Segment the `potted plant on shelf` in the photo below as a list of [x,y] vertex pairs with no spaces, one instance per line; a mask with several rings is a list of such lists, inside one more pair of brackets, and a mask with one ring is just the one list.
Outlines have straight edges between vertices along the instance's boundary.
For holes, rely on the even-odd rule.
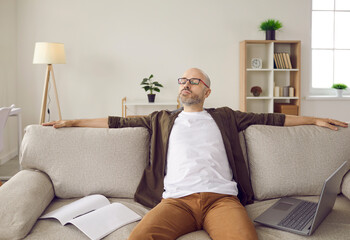
[[160,83],[156,81],[152,81],[153,76],[154,77],[152,73],[149,77],[150,78],[144,78],[142,81],[140,85],[145,85],[142,87],[146,92],[149,91],[150,91],[150,94],[148,94],[148,98],[149,102],[154,102],[155,98],[155,94],[153,94],[153,91],[160,92],[159,86],[160,87],[164,87]]
[[260,24],[260,30],[265,31],[266,31],[266,40],[275,40],[275,31],[278,30],[283,27],[282,23],[280,21],[272,19],[268,19]]
[[337,84],[333,84],[332,87],[332,88],[336,90],[337,96],[338,97],[342,97],[343,95],[343,91],[347,89],[347,85],[346,84],[338,83]]

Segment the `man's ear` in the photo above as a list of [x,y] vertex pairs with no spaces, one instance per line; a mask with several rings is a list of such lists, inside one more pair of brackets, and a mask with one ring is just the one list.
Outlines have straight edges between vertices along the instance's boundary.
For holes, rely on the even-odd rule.
[[209,88],[206,89],[205,98],[206,98],[210,95],[211,91],[211,89]]

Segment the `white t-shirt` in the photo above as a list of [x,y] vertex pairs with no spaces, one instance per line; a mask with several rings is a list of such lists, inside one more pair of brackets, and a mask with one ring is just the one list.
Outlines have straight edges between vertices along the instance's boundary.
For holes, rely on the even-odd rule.
[[221,133],[217,125],[214,120],[208,112],[203,111],[201,112],[181,112],[176,119],[170,135],[168,148],[166,174],[164,180],[164,187],[163,198],[178,198],[199,192],[211,192],[223,194],[236,195],[238,194],[237,184],[233,179],[232,171],[229,165]]

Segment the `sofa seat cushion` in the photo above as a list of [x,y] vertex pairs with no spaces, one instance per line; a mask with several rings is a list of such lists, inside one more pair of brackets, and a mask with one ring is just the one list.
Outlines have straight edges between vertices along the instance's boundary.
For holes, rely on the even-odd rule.
[[[287,240],[306,240],[310,239],[325,240],[332,240],[347,239],[346,237],[350,236],[350,200],[342,195],[338,195],[333,211],[332,211],[316,230],[312,236],[306,237],[274,229],[255,223],[256,229],[260,240],[278,240],[282,239]],[[88,239],[85,235],[73,225],[69,224],[62,226],[57,219],[47,219],[43,220],[38,220],[29,234],[25,239],[27,240],[74,239]],[[248,205],[246,207],[249,217],[253,220],[269,207],[273,205],[278,199],[274,199],[272,200],[267,200]],[[129,235],[138,222],[135,222],[127,225],[117,230],[104,238],[107,240],[125,240]],[[124,204],[128,207],[142,216],[143,216],[150,210],[130,199],[108,198],[112,202],[119,202]],[[210,238],[206,232],[201,230],[179,237],[178,240],[210,240]],[[78,199],[61,199],[55,198],[43,214],[47,213],[51,211],[74,201]],[[317,202],[319,197],[317,196],[297,197],[296,198]]]
[[341,188],[341,190],[344,196],[346,196],[349,200],[350,198],[350,171],[344,176]]
[[31,125],[26,128],[26,132],[23,139],[21,149],[21,164],[23,168],[30,168],[40,170],[48,175],[52,181],[56,196],[63,198],[68,198],[81,197],[97,193],[102,194],[108,197],[118,197],[133,198],[145,167],[148,163],[149,151],[149,132],[144,128],[103,129],[101,128],[67,128],[55,129],[52,127],[45,127],[38,125]]
[[[25,239],[28,240],[35,240],[66,239],[73,239],[77,240],[81,239],[83,240],[88,239],[86,235],[81,232],[78,228],[71,224],[68,224],[64,226],[61,225],[58,220],[54,219],[39,219],[36,223],[31,231]],[[143,217],[149,210],[149,209],[136,202],[131,199],[123,198],[109,198],[110,202],[118,202],[122,203]],[[134,222],[123,227],[115,231],[102,239],[109,240],[126,240],[130,234],[132,230],[137,224],[139,222]],[[63,199],[55,198],[43,214],[45,214],[58,208],[65,205],[77,200],[80,198],[67,199]],[[189,233],[177,239],[179,240],[210,240],[210,238],[205,231],[198,231],[197,232]]]
[[[254,223],[258,234],[259,240],[311,240],[315,239],[320,240],[332,240],[349,239],[350,233],[350,200],[341,194],[337,198],[334,207],[332,211],[325,219],[311,236],[303,236],[267,227],[257,223]],[[249,216],[253,220],[275,203],[279,199],[275,199],[271,200],[267,200],[248,205],[246,207]],[[318,196],[309,196],[307,197],[294,197],[296,198],[314,202],[317,202],[319,198]]]
[[350,140],[350,128],[340,128],[336,131],[321,127],[313,126],[278,127],[270,126],[254,125],[245,130],[245,137],[249,162],[250,175],[255,199],[260,200],[275,198],[286,196],[320,195],[324,181],[345,161],[349,160],[350,152],[349,144]]

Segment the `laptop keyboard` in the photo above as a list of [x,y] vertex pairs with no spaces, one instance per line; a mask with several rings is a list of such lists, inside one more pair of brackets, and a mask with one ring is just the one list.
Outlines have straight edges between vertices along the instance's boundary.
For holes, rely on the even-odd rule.
[[300,230],[301,231],[314,216],[316,211],[317,205],[317,203],[303,201],[297,207],[284,218],[278,225],[281,226],[296,230]]

